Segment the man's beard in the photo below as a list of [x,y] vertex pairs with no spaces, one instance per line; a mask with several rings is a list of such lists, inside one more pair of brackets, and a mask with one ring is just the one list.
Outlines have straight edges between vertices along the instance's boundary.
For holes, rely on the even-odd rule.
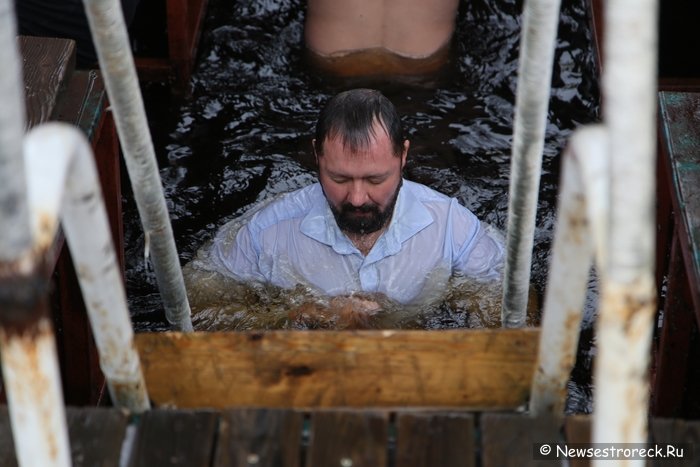
[[384,210],[381,210],[376,203],[366,203],[358,207],[346,202],[341,204],[339,208],[329,203],[330,208],[340,229],[346,232],[363,235],[375,232],[386,226],[391,219],[402,183],[401,179],[392,198]]

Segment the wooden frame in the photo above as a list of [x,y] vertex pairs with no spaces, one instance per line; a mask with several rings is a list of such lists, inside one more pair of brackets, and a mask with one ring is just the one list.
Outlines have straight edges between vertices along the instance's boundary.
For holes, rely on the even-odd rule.
[[250,406],[261,407],[439,407],[516,408],[528,402],[540,333],[538,328],[512,329],[420,331],[281,331],[230,333],[143,333],[135,336],[144,371],[149,396],[157,406],[173,406],[185,408]]
[[174,92],[179,94],[188,93],[188,84],[196,56],[200,36],[200,32],[207,6],[207,0],[165,0],[165,10],[167,29],[167,44],[168,48],[167,57],[135,57],[135,62],[140,79],[147,81],[170,81]]

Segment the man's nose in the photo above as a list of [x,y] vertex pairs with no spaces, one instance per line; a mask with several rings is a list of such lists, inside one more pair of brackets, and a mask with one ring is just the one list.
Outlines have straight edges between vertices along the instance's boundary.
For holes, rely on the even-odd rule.
[[351,185],[349,194],[348,195],[348,202],[355,207],[359,207],[365,204],[369,199],[367,191],[362,181],[353,181]]

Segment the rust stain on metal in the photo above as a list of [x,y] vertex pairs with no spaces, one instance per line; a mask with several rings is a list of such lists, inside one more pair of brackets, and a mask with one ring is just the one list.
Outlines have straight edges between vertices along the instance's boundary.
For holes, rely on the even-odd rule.
[[585,210],[585,204],[583,201],[583,197],[579,195],[575,201],[577,205],[581,206],[580,210],[572,211],[567,211],[566,216],[566,220],[570,227],[570,231],[569,231],[571,240],[577,244],[582,244],[585,242],[585,238],[589,233],[589,222]]
[[149,405],[147,400],[142,400],[146,393],[142,377],[139,381],[132,381],[120,382],[114,380],[110,381],[110,387],[115,403],[116,407],[139,408],[145,409]]
[[604,298],[609,303],[611,308],[617,316],[616,320],[622,324],[623,332],[632,339],[642,338],[644,336],[638,334],[646,335],[645,330],[646,326],[639,324],[652,319],[652,316],[655,310],[656,297],[650,280],[646,280],[640,279],[627,286],[623,286],[619,284],[607,288]]
[[41,255],[41,252],[48,251],[51,247],[56,234],[58,223],[58,218],[53,214],[41,211],[38,214],[38,232],[35,233],[36,237],[34,240],[34,249],[36,252],[37,256]]
[[49,281],[45,261],[35,262],[29,274],[22,274],[20,265],[16,263],[0,263],[0,324],[7,334],[31,335],[36,332],[36,324],[42,316],[48,316],[48,297]]
[[[8,368],[12,368],[15,376],[6,382],[8,393],[16,406],[27,408],[32,406],[37,410],[42,422],[42,426],[54,426],[55,408],[51,403],[51,390],[47,394],[47,389],[56,386],[50,374],[46,374],[45,367],[47,354],[46,349],[54,346],[54,338],[52,326],[48,317],[43,317],[27,325],[20,334],[13,328],[0,328],[0,338],[4,349],[13,348],[12,352],[5,352],[3,356],[3,364]],[[57,434],[50,433],[40,441],[46,444],[47,452],[52,459],[58,459],[60,452]]]

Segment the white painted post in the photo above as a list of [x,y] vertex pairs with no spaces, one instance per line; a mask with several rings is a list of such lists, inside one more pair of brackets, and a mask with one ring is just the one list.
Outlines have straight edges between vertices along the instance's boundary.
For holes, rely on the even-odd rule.
[[603,126],[589,126],[576,131],[571,138],[563,157],[558,213],[544,304],[538,357],[531,392],[530,411],[533,416],[544,415],[561,416],[566,402],[567,385],[576,357],[586,290],[595,251],[600,261],[604,246],[608,213],[608,175],[607,134]]
[[0,353],[16,456],[20,466],[69,466],[71,462],[60,377],[59,367],[51,321],[47,315],[46,282],[41,276],[41,252],[33,251],[26,189],[24,161],[22,157],[22,140],[26,124],[21,64],[17,43],[14,4],[13,0],[0,0],[0,62],[4,66],[0,76],[0,97],[2,104],[0,115]]
[[509,196],[509,202],[503,294],[502,327],[517,328],[525,325],[536,214],[545,131],[550,93],[552,72],[560,5],[560,0],[526,0],[524,7],[514,127]]
[[[611,0],[606,3],[605,17],[606,21],[605,57],[603,81],[604,119],[610,135],[608,152],[611,156],[611,197],[608,256],[602,290],[598,327],[598,351],[595,369],[595,412],[593,428],[593,442],[620,443],[643,443],[647,441],[648,387],[648,366],[655,305],[654,280],[654,211],[655,181],[657,24],[658,0]],[[645,465],[645,460],[621,461],[621,465]],[[604,465],[599,461],[594,461],[594,465]]]
[[67,124],[49,123],[33,128],[25,137],[25,154],[29,177],[27,181],[33,228],[37,244],[50,243],[56,232],[59,215],[75,266],[100,358],[100,366],[106,378],[113,404],[137,413],[150,408],[138,355],[135,346],[124,286],[122,282],[92,151],[88,141],[80,130]]
[[109,97],[134,194],[147,241],[150,245],[156,277],[168,321],[180,331],[192,331],[191,314],[163,190],[135,67],[123,14],[119,0],[83,0],[103,76]]
[[[71,466],[71,459],[60,374],[51,319],[44,314],[22,331],[5,325],[0,328],[0,350],[2,354],[2,370],[7,396],[16,456],[21,467],[40,466]],[[48,308],[47,297],[37,298],[38,305]]]
[[[0,77],[0,95],[2,99],[2,111],[0,111],[0,218],[3,222],[3,228],[0,228],[0,263],[17,261],[28,252],[30,245],[28,209],[26,203],[26,192],[22,157],[22,138],[25,128],[24,88],[22,84],[22,71],[19,50],[17,44],[14,0],[0,0],[0,63],[4,64]],[[26,264],[22,267],[27,271],[30,265]]]

